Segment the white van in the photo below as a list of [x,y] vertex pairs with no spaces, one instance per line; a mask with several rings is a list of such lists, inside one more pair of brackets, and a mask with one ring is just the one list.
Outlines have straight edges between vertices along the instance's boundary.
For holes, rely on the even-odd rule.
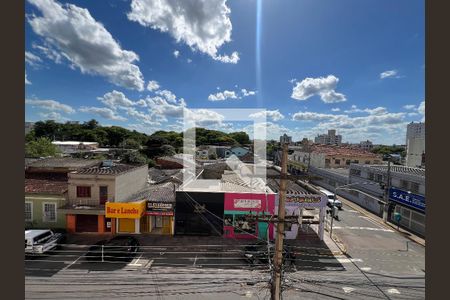
[[342,208],[342,202],[334,198],[334,193],[331,192],[323,188],[319,188],[320,191],[327,196],[328,200],[328,206],[331,207],[336,206],[340,211]]
[[60,233],[55,233],[52,231],[47,229],[45,230],[25,230],[25,254],[42,254],[53,249],[57,247],[59,241],[62,239],[63,235]]

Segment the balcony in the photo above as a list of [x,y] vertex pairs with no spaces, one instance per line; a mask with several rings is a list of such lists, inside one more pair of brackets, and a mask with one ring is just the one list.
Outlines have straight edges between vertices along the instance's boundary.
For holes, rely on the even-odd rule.
[[74,207],[72,208],[78,207],[82,208],[83,207],[89,208],[96,207],[96,208],[100,207],[104,207],[104,204],[100,204],[100,201],[96,199],[86,198],[77,198],[75,199],[69,199],[68,204],[69,207]]

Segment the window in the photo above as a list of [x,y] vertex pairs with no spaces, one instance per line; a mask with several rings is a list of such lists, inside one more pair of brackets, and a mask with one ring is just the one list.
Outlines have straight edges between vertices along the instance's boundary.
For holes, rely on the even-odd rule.
[[108,198],[108,187],[106,186],[100,186],[99,189],[100,205],[104,205],[107,202]]
[[340,165],[340,159],[335,159],[335,164]]
[[91,197],[91,187],[87,186],[77,186],[77,197],[81,198],[82,197]]
[[375,177],[375,181],[378,182],[383,182],[383,176],[380,174],[376,174]]
[[419,193],[419,184],[414,182],[411,182],[411,189],[410,189],[412,193]]
[[56,203],[44,203],[43,206],[43,221],[46,222],[56,222]]
[[328,165],[330,164],[330,159],[325,159],[325,164]]
[[354,160],[353,163],[359,164],[359,160]]
[[356,176],[361,176],[361,172],[360,170],[352,169],[351,168],[350,173],[351,175]]
[[366,160],[368,161],[365,161],[365,164],[370,164],[370,160]]
[[351,161],[350,160],[346,160],[346,165],[350,165]]
[[402,189],[408,190],[409,188],[409,186],[408,181],[404,180],[400,180],[400,185]]
[[31,221],[33,220],[32,207],[32,202],[25,202],[25,221]]
[[374,173],[368,173],[368,179],[370,180],[374,180]]

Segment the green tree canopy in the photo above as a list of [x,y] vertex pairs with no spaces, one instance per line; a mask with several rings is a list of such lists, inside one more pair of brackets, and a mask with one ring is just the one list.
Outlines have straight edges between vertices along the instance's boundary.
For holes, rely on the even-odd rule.
[[26,142],[25,151],[26,157],[35,158],[43,157],[54,156],[59,152],[57,146],[53,145],[50,139],[45,137],[43,137],[36,140],[31,141],[27,143]]

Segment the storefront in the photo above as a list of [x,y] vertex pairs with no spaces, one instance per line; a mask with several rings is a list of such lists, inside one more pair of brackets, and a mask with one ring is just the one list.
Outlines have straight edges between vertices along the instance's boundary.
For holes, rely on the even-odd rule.
[[254,215],[274,215],[275,198],[275,194],[237,193],[225,193],[224,198],[224,237],[229,238],[233,238],[254,239],[258,238],[263,239],[273,239],[273,224],[269,224],[266,222],[251,222],[246,216],[251,214]]
[[[425,212],[426,206],[425,201],[425,197],[421,195],[416,194],[396,188],[391,188],[389,194],[389,198],[395,206],[393,210],[389,215],[390,221],[401,226],[410,230],[419,235],[424,236],[425,234]],[[395,213],[400,214],[400,221],[395,220]]]
[[141,233],[141,224],[146,208],[146,200],[135,202],[128,202],[124,203],[120,202],[106,202],[105,207],[105,218],[111,218],[111,222],[115,222],[115,233]]
[[[309,209],[314,208],[319,209],[318,222],[319,227],[318,229],[320,238],[323,238],[324,223],[325,211],[327,203],[327,198],[324,196],[312,194],[286,194],[285,211],[285,216],[301,216],[306,215],[304,209]],[[285,239],[296,239],[298,235],[301,224],[295,223],[291,224],[285,224]],[[279,199],[278,194],[275,201],[275,213],[278,214]],[[308,222],[305,222],[304,226],[309,226]],[[314,216],[316,213],[312,212],[311,216]]]
[[168,235],[173,235],[174,229],[174,224],[173,220],[174,216],[174,208],[173,203],[165,202],[148,201],[146,205],[146,210],[145,214],[141,219],[141,233],[146,233]]

